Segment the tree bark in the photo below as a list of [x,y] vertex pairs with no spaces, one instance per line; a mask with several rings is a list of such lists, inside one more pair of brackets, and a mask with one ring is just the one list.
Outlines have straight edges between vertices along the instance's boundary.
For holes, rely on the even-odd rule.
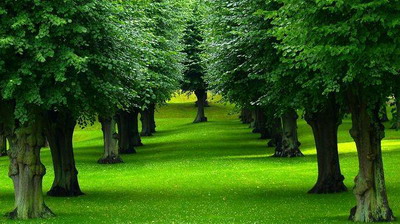
[[261,135],[260,139],[266,139],[271,137],[271,134],[267,128],[267,123],[265,114],[262,108],[256,108],[255,113],[255,126],[252,132],[255,133],[260,133]]
[[251,110],[249,110],[244,108],[242,109],[241,110],[240,121],[244,124],[250,124],[252,121],[252,117]]
[[[135,118],[133,114],[131,112],[121,111],[118,114],[117,119],[118,129],[119,139],[118,144],[119,142],[119,153],[124,154],[129,154],[136,153],[136,151],[134,148],[134,141],[133,141],[135,133],[134,132],[134,122]],[[136,114],[136,118],[137,120],[137,116]]]
[[201,90],[197,90],[196,89],[195,94],[198,100],[197,114],[195,119],[193,123],[207,122],[207,117],[205,117],[205,98],[207,94],[206,90],[202,89]]
[[118,144],[118,135],[116,132],[116,122],[114,118],[112,117],[103,118],[105,117],[99,117],[99,120],[102,126],[103,137],[104,143],[104,155],[98,161],[98,163],[103,164],[110,164],[121,163],[123,162],[119,155]]
[[276,147],[275,154],[272,156],[277,157],[298,157],[303,156],[299,148],[300,144],[298,140],[297,129],[297,120],[298,116],[295,110],[290,110],[284,114],[281,119],[282,121],[282,142],[281,147]]
[[311,113],[306,113],[305,119],[312,128],[316,145],[318,166],[318,177],[317,182],[313,188],[307,193],[321,194],[347,191],[347,189],[343,182],[344,177],[341,173],[338,152],[338,144],[337,146],[338,139],[337,135],[339,126],[341,122],[339,107],[335,102],[335,98],[331,97],[326,104],[320,111]]
[[78,172],[75,163],[73,149],[73,137],[74,129],[76,125],[76,121],[69,112],[65,112],[47,111],[45,118],[45,133],[49,144],[52,157],[55,177],[51,189],[46,194],[50,196],[61,197],[71,197],[83,195],[78,182]]
[[154,104],[150,104],[149,110],[150,114],[149,112],[150,124],[150,129],[151,133],[155,133],[156,131],[155,113],[156,105]]
[[133,120],[133,142],[134,146],[143,146],[143,144],[141,140],[139,129],[139,124],[138,120],[139,110],[136,110],[136,109],[132,112]]
[[5,132],[4,125],[2,124],[0,124],[0,157],[2,156],[6,156],[7,154],[7,140]]
[[371,113],[368,107],[368,101],[361,96],[350,91],[348,99],[352,117],[352,126],[350,133],[356,144],[358,154],[359,166],[359,172],[355,179],[355,186],[353,191],[356,197],[357,205],[351,210],[349,219],[358,222],[367,222],[390,221],[395,219],[389,205],[386,192],[383,165],[381,147],[381,141],[384,137],[384,127],[381,123],[379,117],[379,106],[375,107]]
[[152,136],[151,126],[150,109],[145,109],[140,112],[141,116],[140,121],[141,119],[142,126],[142,130],[140,134],[142,136]]
[[256,118],[256,111],[257,110],[253,109],[251,111],[251,121],[249,125],[249,128],[253,129],[253,131],[256,126],[256,121],[257,123]]
[[282,146],[282,130],[281,119],[279,118],[275,118],[273,119],[272,119],[271,123],[270,123],[268,128],[270,129],[271,135],[271,139],[266,146],[271,147],[281,148]]
[[46,172],[46,170],[40,159],[40,150],[45,143],[45,139],[43,131],[43,123],[42,119],[37,118],[11,132],[7,135],[10,141],[10,149],[9,156],[10,160],[9,175],[13,182],[15,193],[15,210],[6,215],[12,219],[44,218],[54,216],[52,212],[44,203],[42,188],[42,179]]
[[396,113],[394,114],[393,119],[393,126],[392,124],[391,129],[399,130],[400,126],[400,96],[399,98],[396,94],[395,99]]

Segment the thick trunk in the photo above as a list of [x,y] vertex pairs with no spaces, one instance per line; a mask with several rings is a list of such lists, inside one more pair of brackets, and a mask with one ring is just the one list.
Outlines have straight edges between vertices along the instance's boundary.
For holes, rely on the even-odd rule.
[[295,110],[290,110],[284,114],[281,118],[282,122],[282,142],[281,147],[276,147],[274,157],[298,157],[303,156],[299,148],[300,144],[298,140],[297,129],[297,120],[298,116]]
[[270,130],[271,134],[271,139],[266,146],[271,147],[281,148],[282,142],[282,130],[281,119],[279,118],[275,118],[267,125],[269,126],[268,129]]
[[350,133],[356,144],[358,154],[359,166],[359,172],[355,179],[355,186],[353,191],[357,200],[357,205],[351,210],[349,219],[359,222],[367,222],[390,221],[394,220],[393,214],[388,202],[386,191],[382,158],[381,145],[381,141],[384,137],[384,126],[380,123],[379,114],[379,106],[370,113],[369,113],[367,100],[356,94],[350,92],[349,97],[349,103],[352,116],[352,127]]
[[142,125],[142,130],[140,134],[142,136],[152,136],[151,125],[150,114],[150,110],[148,109],[146,109],[141,111],[141,118],[140,118]]
[[78,173],[75,164],[73,149],[73,134],[76,123],[75,119],[67,112],[58,112],[50,111],[46,113],[45,126],[45,133],[49,144],[52,157],[55,177],[51,189],[46,194],[50,196],[61,197],[69,197],[83,195],[82,191],[80,189],[78,181]]
[[393,117],[393,126],[392,124],[391,129],[393,129],[398,130],[400,127],[400,96],[399,98],[396,94],[395,99],[395,101],[396,111]]
[[207,118],[205,116],[205,98],[207,94],[206,90],[197,90],[196,89],[195,94],[198,100],[197,114],[195,119],[193,123],[207,122]]
[[149,113],[150,125],[150,129],[151,133],[155,133],[156,131],[155,113],[156,106],[155,104],[151,104],[149,108]]
[[332,98],[321,111],[312,113],[306,113],[305,117],[307,122],[312,128],[316,145],[318,166],[318,177],[317,182],[313,188],[307,193],[314,193],[318,194],[325,193],[333,193],[347,191],[347,189],[343,182],[344,177],[341,173],[338,152],[338,147],[337,143],[338,139],[337,135],[339,126],[341,122],[339,111],[339,107],[336,103],[334,98]]
[[[133,141],[135,133],[134,132],[134,122],[135,118],[132,112],[120,111],[118,114],[117,119],[118,129],[119,139],[118,144],[119,142],[119,152],[122,154],[129,154],[136,153],[136,151],[134,148],[134,141]],[[137,120],[137,116],[136,114],[136,118]]]
[[[204,101],[203,100],[204,104],[204,107],[210,107],[209,104],[208,99],[207,101],[208,97],[207,92],[205,89],[206,93],[204,99],[203,97]],[[199,105],[199,101],[198,99],[195,103],[195,106],[198,107]]]
[[244,108],[241,110],[240,121],[244,124],[250,124],[252,121],[252,115],[251,110],[249,110]]
[[119,155],[118,144],[118,135],[116,131],[116,122],[114,118],[110,117],[106,118],[102,117],[103,118],[99,118],[99,120],[102,126],[103,137],[104,143],[104,153],[103,157],[98,160],[98,163],[103,164],[110,164],[121,163],[123,162]]
[[19,219],[42,218],[49,217],[54,215],[44,202],[42,188],[42,179],[46,172],[45,168],[40,159],[40,150],[45,143],[45,140],[43,132],[43,125],[42,120],[38,119],[18,128],[14,133],[9,133],[10,147],[9,157],[10,159],[9,176],[13,181],[15,193],[15,210],[6,215],[13,219]]

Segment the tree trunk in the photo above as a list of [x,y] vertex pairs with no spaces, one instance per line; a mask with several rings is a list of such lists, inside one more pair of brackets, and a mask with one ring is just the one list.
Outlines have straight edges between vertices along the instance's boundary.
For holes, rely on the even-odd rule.
[[240,117],[239,117],[242,123],[245,124],[250,124],[252,121],[252,115],[250,110],[243,108],[242,110],[241,108],[241,113]]
[[[118,129],[119,139],[118,144],[119,142],[119,152],[122,154],[129,154],[136,153],[136,151],[134,148],[134,140],[133,142],[134,136],[134,121],[135,119],[133,114],[129,112],[124,111],[120,111],[118,114],[117,119]],[[137,120],[137,115],[136,118]]]
[[297,120],[298,116],[295,110],[290,110],[284,114],[281,119],[282,121],[282,142],[281,147],[276,147],[274,157],[298,157],[303,156],[299,148],[300,144],[298,140],[297,129]]
[[142,130],[140,134],[142,136],[152,136],[151,127],[150,113],[150,109],[146,109],[141,111],[141,118],[140,118],[142,125]]
[[99,120],[102,126],[103,137],[104,143],[104,153],[103,157],[98,160],[98,163],[103,164],[110,164],[121,163],[123,162],[119,155],[118,144],[118,135],[116,132],[116,122],[114,118],[110,117],[105,118],[103,117],[99,117]]
[[78,182],[78,173],[75,164],[73,149],[73,133],[76,125],[76,121],[69,112],[63,112],[47,111],[45,122],[45,133],[49,144],[52,157],[55,177],[51,189],[46,194],[50,196],[61,197],[70,197],[83,195]]
[[267,128],[267,124],[265,114],[262,108],[256,108],[255,113],[255,126],[252,132],[255,133],[260,133],[261,135],[260,139],[266,139],[271,137],[271,133],[269,132]]
[[257,119],[255,118],[257,118],[256,115],[256,110],[254,109],[252,110],[251,111],[251,121],[249,127],[250,128],[254,130],[254,129],[256,126]]
[[317,182],[313,188],[308,193],[322,194],[325,193],[334,193],[347,191],[347,189],[343,182],[344,177],[341,173],[338,152],[338,144],[337,146],[338,139],[337,135],[339,126],[341,122],[341,118],[339,113],[339,105],[336,104],[335,99],[332,97],[327,103],[325,108],[317,112],[311,113],[306,113],[305,119],[312,128],[316,145],[318,166],[318,177]]
[[269,126],[268,129],[270,129],[271,135],[271,139],[266,146],[271,147],[281,148],[282,146],[282,130],[281,119],[279,118],[275,118],[267,125]]
[[205,116],[205,98],[207,94],[206,90],[197,90],[196,89],[195,94],[198,100],[198,105],[197,109],[198,109],[196,118],[195,119],[193,123],[207,122],[207,118]]
[[7,154],[7,139],[5,134],[4,125],[2,124],[0,124],[0,157],[2,156],[6,156]]
[[13,181],[15,193],[15,210],[6,215],[10,218],[17,219],[44,218],[54,216],[50,209],[44,203],[42,188],[42,179],[46,172],[46,170],[40,159],[40,150],[45,143],[45,138],[43,132],[43,121],[40,119],[36,119],[35,121],[31,121],[23,126],[16,129],[14,133],[9,133],[8,137],[10,141],[10,149],[9,156],[10,160],[9,175]]
[[139,124],[138,120],[139,110],[136,110],[136,109],[132,112],[133,120],[133,145],[136,146],[143,146],[143,143],[142,143],[139,131]]
[[399,130],[400,126],[400,97],[397,97],[397,94],[395,97],[395,101],[396,111],[393,117],[393,126],[392,124],[391,129]]
[[367,222],[390,221],[394,220],[393,214],[388,202],[386,191],[382,158],[381,145],[381,141],[384,137],[384,127],[381,123],[379,117],[379,105],[370,114],[368,108],[368,100],[362,98],[362,96],[351,93],[349,95],[349,104],[352,116],[352,127],[350,133],[356,144],[358,154],[359,166],[359,172],[355,179],[355,186],[353,191],[357,200],[357,205],[351,210],[349,219],[358,222]]
[[150,114],[149,112],[150,124],[150,129],[151,133],[155,133],[156,131],[155,113],[156,105],[154,104],[150,104],[149,110]]
[[[206,93],[206,94],[204,98],[204,107],[210,107],[209,104],[208,99],[207,101],[208,97],[207,92],[205,89]],[[195,107],[198,107],[199,103],[199,101],[198,99],[195,103]]]

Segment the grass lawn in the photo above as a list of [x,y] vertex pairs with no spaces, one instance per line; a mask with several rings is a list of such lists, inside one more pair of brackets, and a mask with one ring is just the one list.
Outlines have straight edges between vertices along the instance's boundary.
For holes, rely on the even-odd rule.
[[[259,135],[252,134],[248,126],[240,123],[231,105],[217,104],[218,99],[212,100],[211,107],[206,108],[206,114],[210,122],[199,124],[192,124],[196,111],[193,97],[181,96],[176,97],[166,106],[159,108],[156,117],[158,131],[154,136],[142,138],[145,146],[137,148],[138,154],[121,156],[125,163],[113,165],[100,165],[95,162],[102,156],[102,135],[98,124],[84,129],[77,129],[74,138],[75,154],[81,188],[86,195],[75,198],[54,198],[45,196],[46,203],[58,216],[54,218],[21,222],[46,223],[346,223],[350,208],[355,205],[355,199],[351,191],[332,195],[310,195],[306,193],[315,183],[317,176],[317,168],[314,144],[310,127],[303,121],[299,121],[299,137],[302,144],[301,149],[306,156],[302,158],[271,158],[274,149],[265,147],[267,141],[258,139]],[[396,215],[400,217],[400,133],[388,129],[383,145],[387,187],[390,205]],[[351,190],[358,168],[357,157],[354,144],[348,133],[351,124],[347,118],[340,127],[340,142],[339,146],[342,171],[346,178],[345,183]],[[13,210],[13,189],[11,179],[7,176],[8,166],[8,159],[3,157],[0,161],[0,214]],[[42,161],[48,169],[44,178],[43,189],[45,193],[50,187],[53,177],[51,157],[48,149],[42,149]],[[1,217],[0,222],[17,223]]]

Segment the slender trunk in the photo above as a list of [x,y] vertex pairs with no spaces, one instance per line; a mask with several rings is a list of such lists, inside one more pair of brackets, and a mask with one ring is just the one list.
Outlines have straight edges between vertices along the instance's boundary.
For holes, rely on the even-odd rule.
[[298,140],[297,129],[297,120],[298,116],[295,110],[290,110],[284,114],[281,119],[282,121],[282,142],[281,147],[276,147],[274,157],[298,157],[303,156],[299,148],[300,144]]
[[249,124],[249,128],[254,129],[256,126],[256,121],[257,123],[256,118],[256,110],[254,109],[252,109],[250,113],[251,113],[251,122]]
[[362,98],[362,96],[351,93],[349,95],[349,102],[352,118],[352,127],[350,133],[356,144],[358,154],[359,166],[359,172],[355,179],[355,186],[353,191],[357,200],[357,205],[351,210],[349,219],[358,222],[367,222],[390,221],[394,220],[393,214],[388,202],[386,191],[382,158],[381,145],[381,141],[384,137],[384,127],[381,123],[379,117],[379,105],[369,114],[368,105],[368,100]]
[[[136,151],[134,148],[134,141],[133,141],[135,133],[134,132],[134,122],[135,118],[133,114],[131,112],[121,111],[118,114],[117,119],[118,129],[119,139],[118,144],[119,142],[119,152],[122,154],[129,154],[136,153]],[[137,116],[136,114],[136,118],[137,120]]]
[[139,124],[138,120],[139,110],[135,110],[132,112],[133,120],[133,142],[134,146],[143,146],[143,144],[141,140],[139,129]]
[[241,111],[240,119],[243,124],[250,124],[252,121],[252,115],[251,110],[250,110],[243,108]]
[[400,126],[400,96],[399,98],[396,94],[395,99],[395,101],[396,111],[393,117],[393,126],[392,124],[391,129],[399,130]]
[[311,113],[306,113],[305,117],[307,122],[312,128],[316,145],[318,166],[318,177],[317,182],[313,188],[307,193],[313,193],[317,194],[326,193],[333,193],[347,191],[347,189],[343,182],[344,177],[341,173],[339,161],[337,141],[338,143],[338,128],[341,122],[339,107],[336,103],[334,98],[332,97],[327,103],[325,108],[317,112]]
[[31,121],[23,126],[16,129],[14,133],[9,133],[8,137],[10,141],[10,149],[9,156],[10,160],[9,175],[13,181],[15,193],[15,210],[6,215],[10,218],[17,219],[44,218],[54,216],[50,209],[44,203],[42,188],[42,179],[46,172],[46,170],[40,159],[40,150],[45,143],[45,138],[43,132],[43,121],[38,118],[34,121]]
[[150,124],[150,129],[151,133],[155,133],[156,131],[155,113],[156,105],[154,104],[150,104],[149,110],[150,114],[149,112]]
[[0,124],[0,156],[6,156],[7,154],[7,139],[5,134],[4,125],[2,124]]
[[271,120],[272,121],[268,124],[268,128],[270,131],[271,135],[271,139],[266,146],[271,147],[281,148],[282,142],[282,130],[281,119],[279,118],[275,118]]
[[205,98],[207,93],[206,90],[197,90],[196,89],[195,94],[198,100],[197,115],[193,123],[207,122],[207,118],[205,116]]
[[116,122],[114,118],[112,117],[103,118],[105,117],[99,117],[99,120],[102,126],[103,137],[104,143],[104,153],[103,157],[98,160],[98,163],[103,164],[110,164],[121,163],[123,162],[119,155],[118,144],[118,135],[116,132]]
[[152,136],[151,126],[150,113],[150,109],[146,109],[141,111],[141,118],[140,118],[142,125],[142,130],[140,134],[142,136]]
[[73,149],[73,133],[76,125],[76,121],[69,112],[61,112],[49,111],[46,113],[45,126],[45,133],[49,144],[52,157],[55,177],[51,189],[46,194],[50,196],[61,197],[67,197],[83,195],[78,182],[78,173],[75,164]]

